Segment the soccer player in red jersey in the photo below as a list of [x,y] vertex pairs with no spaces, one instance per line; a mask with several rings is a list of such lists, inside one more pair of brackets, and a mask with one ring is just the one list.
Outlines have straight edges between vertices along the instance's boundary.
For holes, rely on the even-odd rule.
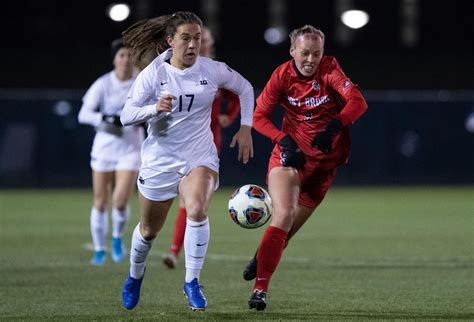
[[[231,125],[240,113],[240,103],[239,98],[236,94],[224,89],[220,89],[217,93],[212,104],[211,117],[211,130],[213,134],[214,140],[218,153],[220,153],[222,144],[222,139],[221,130]],[[180,203],[174,227],[171,246],[168,252],[163,259],[165,266],[171,269],[175,268],[177,264],[180,251],[183,247],[187,214],[183,203],[180,199]],[[214,39],[210,30],[206,27],[202,27],[200,56],[214,58]],[[221,112],[221,105],[224,103],[228,104],[225,112]]]
[[[367,104],[358,87],[345,74],[334,57],[324,55],[324,33],[309,24],[292,31],[290,35],[291,42],[290,53],[292,59],[279,66],[273,73],[258,99],[254,117],[254,128],[272,140],[275,145],[269,160],[267,182],[273,205],[273,213],[271,223],[262,236],[256,256],[249,262],[244,273],[245,280],[256,279],[248,304],[251,309],[263,310],[266,306],[266,296],[271,278],[280,261],[282,253],[288,241],[302,226],[321,202],[332,183],[338,166],[347,162],[350,149],[349,125],[355,122],[367,109]],[[281,129],[277,128],[269,118],[277,103],[285,110]]]

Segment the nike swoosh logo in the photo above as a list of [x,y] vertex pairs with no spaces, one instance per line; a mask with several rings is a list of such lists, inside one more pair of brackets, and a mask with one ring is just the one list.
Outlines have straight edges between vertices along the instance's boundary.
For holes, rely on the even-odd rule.
[[134,249],[135,251],[139,253],[145,253],[145,251],[140,251],[135,248]]
[[168,83],[169,82],[163,81],[161,81],[160,85],[163,85]]
[[200,244],[199,243],[195,245],[198,246],[203,246],[207,244],[207,241],[206,243]]
[[194,256],[190,255],[190,257],[199,259],[200,258],[205,258],[203,256],[199,257]]
[[257,278],[258,281],[265,280],[267,280],[267,278]]

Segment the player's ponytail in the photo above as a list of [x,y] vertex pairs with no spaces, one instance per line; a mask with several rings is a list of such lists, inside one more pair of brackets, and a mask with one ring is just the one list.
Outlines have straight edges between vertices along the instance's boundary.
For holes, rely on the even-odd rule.
[[169,48],[169,46],[166,40],[167,36],[171,37],[175,34],[178,27],[183,24],[190,23],[196,23],[202,26],[203,24],[200,18],[192,12],[180,11],[170,15],[164,15],[154,18],[143,20],[136,23],[122,33],[124,44],[128,47],[132,48],[133,57],[137,65],[140,67],[148,65],[157,55]]

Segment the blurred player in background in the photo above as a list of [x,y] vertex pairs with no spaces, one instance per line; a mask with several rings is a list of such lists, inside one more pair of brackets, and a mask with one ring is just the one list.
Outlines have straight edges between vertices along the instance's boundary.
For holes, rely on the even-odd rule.
[[[248,303],[250,308],[261,310],[266,308],[266,296],[272,275],[279,263],[283,251],[289,239],[294,235],[310,216],[321,202],[332,183],[338,166],[347,162],[350,148],[349,125],[355,122],[367,109],[367,104],[359,89],[344,73],[334,57],[323,55],[325,38],[323,32],[309,25],[291,31],[290,35],[291,43],[290,52],[292,59],[279,66],[273,73],[258,99],[254,117],[254,125],[255,129],[272,140],[275,145],[270,157],[267,178],[269,191],[273,204],[273,213],[271,223],[262,236],[256,255],[249,263],[244,272],[244,279],[249,280],[257,277]],[[285,111],[281,131],[271,122],[270,115],[277,104],[281,105]]]
[[122,239],[125,227],[130,215],[129,199],[133,192],[140,163],[140,148],[144,138],[143,128],[135,126],[122,127],[120,120],[120,114],[125,103],[127,94],[135,80],[133,69],[130,49],[124,46],[122,40],[115,40],[112,44],[111,48],[114,70],[102,76],[93,83],[83,98],[83,104],[78,116],[79,123],[93,125],[97,131],[93,143],[91,155],[91,163],[93,182],[93,204],[90,217],[90,227],[95,251],[91,263],[95,265],[102,265],[105,261],[106,237],[108,230],[108,217],[107,213],[110,197],[112,197],[112,242],[111,253],[114,262],[121,262],[124,258],[124,249]]
[[[213,134],[214,140],[218,153],[221,151],[222,141],[221,129],[226,128],[231,125],[238,115],[240,111],[240,105],[238,96],[228,90],[220,89],[217,93],[212,105],[211,120],[211,130]],[[181,199],[174,228],[171,247],[167,255],[164,257],[163,262],[167,267],[171,269],[176,267],[181,249],[183,244],[186,225],[186,220],[187,216],[183,201]],[[205,27],[202,27],[200,55],[205,57],[214,58],[214,39],[209,29]],[[227,102],[227,108],[225,112],[221,112],[221,106],[223,100]]]
[[130,270],[122,290],[123,305],[127,309],[133,309],[139,302],[141,285],[144,277],[148,254],[156,237],[163,225],[172,202],[178,194],[183,199],[187,215],[184,243],[186,272],[183,291],[188,300],[189,307],[194,310],[203,310],[208,306],[199,281],[209,241],[210,231],[207,213],[211,198],[218,185],[219,160],[210,127],[212,103],[219,88],[225,88],[239,95],[241,106],[241,127],[232,140],[231,146],[239,145],[238,159],[245,163],[253,156],[251,130],[253,110],[253,89],[249,82],[225,64],[199,55],[201,43],[201,19],[192,12],[176,12],[176,13],[138,22],[124,32],[124,41],[134,50],[137,61],[141,55],[150,51],[162,53],[139,74],[131,89],[120,118],[124,126],[148,121],[148,134],[141,151],[141,164],[138,181],[141,220],[133,232],[130,256]]

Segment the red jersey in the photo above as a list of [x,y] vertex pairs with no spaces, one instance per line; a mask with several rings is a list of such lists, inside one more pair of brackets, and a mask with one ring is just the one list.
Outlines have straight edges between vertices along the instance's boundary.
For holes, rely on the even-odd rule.
[[[211,116],[211,130],[213,134],[214,138],[214,142],[219,153],[221,149],[221,127],[219,123],[218,116],[221,114],[226,114],[229,118],[229,122],[233,123],[236,118],[239,114],[240,110],[240,102],[239,97],[235,94],[227,90],[223,89],[219,89],[219,91],[217,92],[212,105]],[[225,113],[222,113],[221,112],[221,104],[223,99],[227,99],[227,108]]]
[[[288,61],[278,67],[272,74],[270,79],[257,99],[257,104],[254,114],[254,127],[257,131],[271,139],[274,143],[278,143],[287,134],[291,135],[305,155],[307,162],[314,163],[328,168],[335,167],[347,161],[350,149],[350,135],[347,125],[352,123],[360,117],[367,109],[367,104],[357,85],[353,84],[344,73],[334,57],[324,55],[313,77],[305,77],[298,72],[293,60]],[[311,142],[317,134],[325,129],[332,118],[338,118],[344,126],[343,130],[333,139],[333,152],[325,154],[316,147],[311,147]],[[271,113],[278,103],[285,110],[281,131],[270,120]],[[274,149],[279,149],[278,144]]]

